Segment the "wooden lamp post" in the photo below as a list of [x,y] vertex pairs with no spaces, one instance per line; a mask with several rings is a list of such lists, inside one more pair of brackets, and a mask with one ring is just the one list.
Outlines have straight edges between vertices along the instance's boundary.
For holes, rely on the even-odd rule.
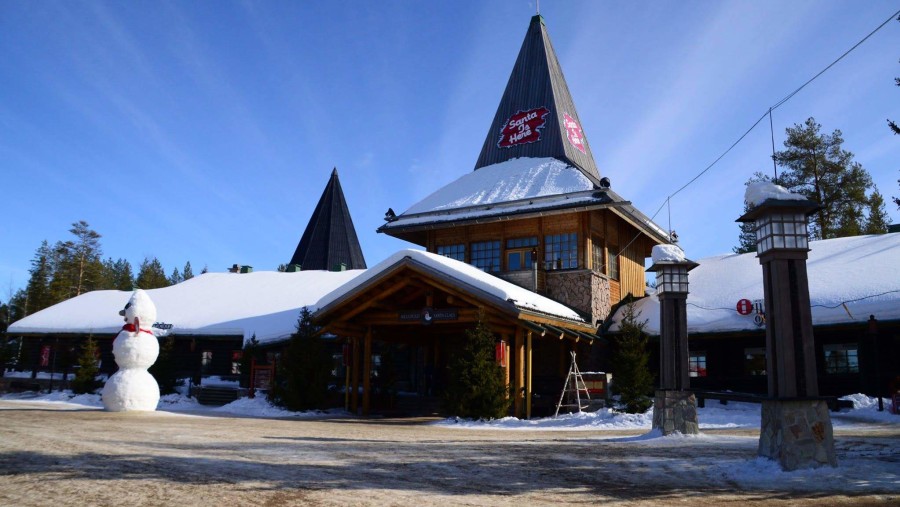
[[766,318],[766,369],[769,399],[763,402],[761,428],[758,454],[778,461],[785,471],[827,465],[836,466],[832,426],[826,401],[818,396],[817,373],[806,262],[808,255],[808,216],[821,208],[818,204],[769,182],[759,182],[748,186],[746,201],[754,207],[737,221],[755,223],[758,256],[763,272]]
[[656,272],[657,287],[657,295],[660,305],[660,371],[659,388],[655,393],[653,420],[653,429],[659,429],[666,435],[676,432],[684,434],[698,434],[699,430],[695,395],[684,390],[689,388],[688,341],[686,302],[688,294],[688,272],[699,264],[684,258],[682,250],[674,245],[660,245],[653,248],[653,264],[647,271]]

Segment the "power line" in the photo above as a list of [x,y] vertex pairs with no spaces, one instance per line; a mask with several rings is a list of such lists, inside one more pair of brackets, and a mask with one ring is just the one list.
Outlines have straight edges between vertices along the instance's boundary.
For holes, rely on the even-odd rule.
[[[839,62],[900,14],[900,9],[892,14],[882,23],[827,66],[799,87],[777,102],[759,117],[743,134],[712,162],[690,180],[667,197],[662,204],[650,218],[652,222],[665,205],[670,202],[671,198],[675,196],[692,184],[711,169],[748,135],[751,131],[752,132],[767,115],[771,117],[771,111],[781,106]],[[621,251],[623,252],[640,237],[641,233],[639,233],[630,241],[626,245]],[[671,241],[671,224],[669,234]],[[773,138],[773,151],[774,149],[774,136]]]

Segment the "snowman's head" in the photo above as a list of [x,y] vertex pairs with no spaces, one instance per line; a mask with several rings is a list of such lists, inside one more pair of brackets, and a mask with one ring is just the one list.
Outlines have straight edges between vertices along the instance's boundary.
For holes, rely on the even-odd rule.
[[132,295],[125,307],[125,308],[118,313],[125,318],[125,323],[134,324],[136,328],[151,326],[156,320],[157,312],[155,305],[144,290],[138,289]]

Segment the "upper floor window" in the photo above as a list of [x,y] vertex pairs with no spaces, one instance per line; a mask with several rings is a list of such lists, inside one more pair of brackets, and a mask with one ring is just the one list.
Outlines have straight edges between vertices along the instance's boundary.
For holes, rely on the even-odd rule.
[[441,245],[437,246],[437,253],[440,255],[464,262],[465,262],[465,244],[456,244],[452,245]]
[[578,258],[577,233],[571,233],[567,234],[545,235],[545,245],[544,266],[546,270],[563,269],[570,269],[578,267]]
[[482,270],[488,272],[500,272],[500,240],[497,241],[475,242],[471,244],[470,263]]
[[603,246],[599,239],[594,238],[592,242],[592,270],[598,272],[603,272],[605,263],[604,262],[604,257]]
[[608,261],[607,274],[611,280],[619,280],[619,251],[617,247],[608,247]]
[[537,247],[538,243],[537,237],[522,238],[508,239],[506,242],[506,248],[507,270],[511,271],[532,269],[533,264],[532,251]]
[[858,355],[858,349],[857,344],[847,344],[823,345],[825,360],[825,372],[829,374],[846,374],[859,372]]

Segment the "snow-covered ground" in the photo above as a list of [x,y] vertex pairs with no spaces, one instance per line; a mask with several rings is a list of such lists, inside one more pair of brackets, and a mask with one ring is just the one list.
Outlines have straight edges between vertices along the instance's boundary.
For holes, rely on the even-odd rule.
[[[595,411],[526,420],[510,417],[487,421],[450,418],[430,423],[442,427],[487,430],[568,430],[650,430],[652,423],[652,408],[642,414],[621,413],[608,408]],[[342,410],[333,409],[328,411],[294,412],[275,406],[262,397],[242,398],[221,407],[201,406],[195,399],[183,394],[171,394],[160,397],[158,411],[239,415],[246,417],[273,418],[292,418],[350,415]],[[697,409],[701,429],[758,428],[760,423],[760,404],[731,402],[726,405],[707,400],[706,407]],[[885,409],[882,413],[877,410],[877,399],[863,394],[853,394],[840,399],[853,401],[854,408],[831,413],[834,427],[868,423],[882,423],[898,425],[900,431],[900,415],[890,414],[890,399],[883,399]],[[36,402],[71,405],[71,409],[104,408],[99,394],[73,395],[71,391],[55,391],[48,394],[23,393],[0,395],[1,400]]]

